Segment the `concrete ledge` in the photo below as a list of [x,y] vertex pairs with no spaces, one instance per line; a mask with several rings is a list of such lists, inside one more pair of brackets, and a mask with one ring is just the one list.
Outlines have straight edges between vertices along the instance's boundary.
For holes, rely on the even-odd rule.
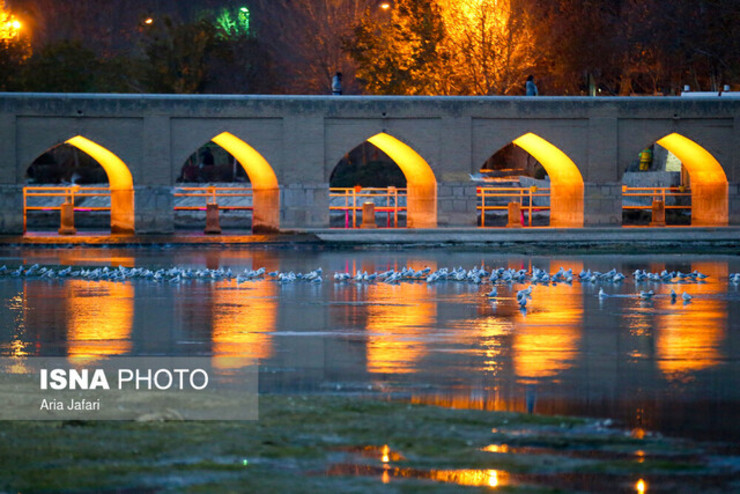
[[458,248],[477,247],[520,250],[535,249],[546,251],[553,248],[603,251],[605,249],[616,251],[643,250],[658,247],[664,252],[707,251],[721,251],[735,254],[740,252],[740,227],[700,228],[688,227],[646,227],[609,227],[581,229],[535,228],[509,229],[503,228],[375,229],[371,230],[319,229],[292,230],[277,234],[252,235],[246,232],[230,232],[220,235],[205,235],[200,232],[185,232],[168,235],[113,235],[106,233],[80,233],[74,236],[60,236],[55,232],[0,236],[0,245],[40,246],[71,245],[122,245],[137,246],[175,244],[247,245],[267,244],[277,246],[283,245],[370,246],[394,245],[404,247],[454,247]]
[[575,229],[535,228],[517,229],[495,228],[473,228],[469,229],[451,228],[405,230],[401,229],[381,229],[373,231],[343,230],[309,230],[324,243],[354,245],[362,244],[437,245],[460,246],[470,245],[547,247],[553,246],[582,248],[612,246],[623,246],[628,249],[634,247],[668,246],[679,252],[688,247],[720,247],[740,250],[740,227],[708,228],[674,227],[651,228],[647,227],[627,227]]

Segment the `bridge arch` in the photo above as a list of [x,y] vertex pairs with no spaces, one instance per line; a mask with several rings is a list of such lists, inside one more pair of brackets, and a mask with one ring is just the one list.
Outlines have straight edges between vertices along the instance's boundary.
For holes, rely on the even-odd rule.
[[382,131],[366,140],[387,154],[399,167],[405,176],[407,183],[407,228],[437,228],[437,180],[429,164],[411,147],[394,137]]
[[269,163],[258,151],[241,139],[228,132],[222,132],[211,140],[220,146],[232,155],[240,164],[249,178],[252,185],[253,205],[252,232],[257,233],[277,232],[279,228],[280,208],[279,185],[275,172]]
[[528,152],[543,166],[550,179],[550,227],[582,227],[584,223],[584,184],[582,176],[577,166],[563,151],[553,144],[532,132],[528,132],[514,139],[512,143]]
[[[272,167],[262,154],[246,142],[230,132],[224,131],[209,140],[228,153],[238,162],[250,182],[252,191],[252,230],[256,233],[265,233],[279,231],[280,205],[278,180]],[[184,166],[178,181],[190,181],[195,180],[195,175],[199,175],[198,181],[210,182],[214,180],[213,173],[202,175],[197,169],[191,155]],[[222,173],[215,173],[221,177],[214,181],[230,181],[219,175]]]
[[134,191],[132,175],[127,165],[115,154],[103,146],[81,135],[77,135],[64,141],[63,143],[74,147],[88,155],[102,167],[108,180],[110,195],[110,220],[111,232],[115,234],[127,234],[134,233]]
[[671,133],[655,142],[667,149],[677,157],[685,167],[689,175],[691,193],[692,209],[691,225],[696,226],[728,226],[729,214],[728,181],[723,168],[713,155],[696,142],[677,133]]

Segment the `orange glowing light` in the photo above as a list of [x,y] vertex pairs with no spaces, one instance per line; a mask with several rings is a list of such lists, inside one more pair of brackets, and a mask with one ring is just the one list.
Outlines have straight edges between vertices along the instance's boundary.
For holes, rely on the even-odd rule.
[[492,444],[488,446],[487,446],[482,449],[482,451],[496,453],[506,453],[510,450],[509,449],[508,445],[504,444]]
[[646,482],[642,479],[639,479],[635,486],[636,491],[640,494],[644,494],[647,490],[647,486]]
[[[532,309],[524,316],[518,316],[516,330],[513,334],[514,368],[517,376],[525,379],[551,377],[572,367],[578,353],[581,337],[583,313],[582,302],[582,287],[579,283],[572,286],[560,284],[556,286],[537,286],[534,290],[532,299],[527,307]],[[549,265],[572,269],[575,274],[582,270],[582,263],[571,263],[554,260]]]
[[379,133],[366,140],[383,151],[399,166],[407,181],[407,223],[410,228],[435,228],[437,224],[437,183],[436,178],[429,164],[413,149],[399,140],[385,133]]
[[150,17],[144,20],[144,22],[145,24],[150,25],[153,23],[153,18]]
[[93,284],[82,280],[69,280],[66,284],[66,299],[68,334],[68,353],[70,362],[89,363],[111,355],[121,355],[130,352],[132,345],[131,336],[133,325],[134,301],[134,287],[128,284],[106,281],[100,281]]
[[380,4],[380,8],[384,10],[386,10],[390,8],[390,4],[388,2],[384,2]]
[[261,154],[248,144],[234,135],[228,132],[223,132],[212,139],[212,141],[220,146],[234,156],[241,165],[248,176],[253,189],[274,189],[278,187],[278,181],[273,169]]
[[88,154],[102,166],[107,176],[111,193],[111,228],[113,233],[134,233],[134,199],[133,180],[130,170],[122,160],[109,150],[90,140],[78,135],[64,142],[75,147]]
[[390,450],[388,445],[387,444],[383,446],[382,451],[382,455],[381,460],[383,463],[387,463],[391,460],[389,460],[389,456]]
[[[436,318],[436,303],[422,301],[428,298],[427,286],[410,284],[402,286],[381,284],[368,287],[368,301],[370,302],[366,327],[369,334],[367,345],[367,370],[372,373],[414,373],[416,364],[428,353],[423,339],[425,329],[431,326]],[[402,297],[404,302],[399,303]]]
[[[719,365],[725,359],[722,350],[726,335],[728,311],[726,301],[717,295],[723,294],[725,287],[717,281],[728,276],[728,263],[706,262],[692,264],[692,269],[708,275],[707,282],[702,284],[685,284],[675,289],[679,294],[684,291],[694,296],[689,304],[683,305],[680,298],[672,305],[668,297],[656,300],[655,308],[660,312],[655,321],[655,350],[658,368],[668,380],[684,380],[693,373]],[[666,294],[671,288],[665,287]]]
[[78,135],[64,142],[76,147],[89,155],[101,165],[106,173],[111,190],[129,190],[133,188],[133,180],[130,171],[123,161],[110,151],[96,143]]
[[677,156],[688,171],[691,184],[692,214],[692,225],[703,225],[718,226],[727,225],[729,220],[729,197],[728,184],[725,172],[719,162],[705,149],[695,142],[677,133],[672,133],[656,142]]
[[584,187],[582,175],[573,161],[557,147],[533,133],[527,133],[512,142],[526,151],[542,164],[550,178],[551,186],[551,215],[550,226],[565,227],[582,227],[584,211],[583,200],[583,191]]
[[213,364],[216,369],[231,369],[240,362],[247,364],[251,363],[244,360],[245,356],[255,359],[267,359],[273,354],[272,333],[276,327],[278,307],[277,284],[263,281],[250,284],[250,291],[228,289],[226,284],[217,285],[214,292],[213,331]]

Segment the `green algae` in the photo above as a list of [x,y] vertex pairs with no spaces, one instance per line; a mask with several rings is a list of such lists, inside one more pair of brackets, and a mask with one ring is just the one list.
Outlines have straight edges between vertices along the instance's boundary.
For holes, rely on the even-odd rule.
[[[636,476],[690,474],[708,477],[723,473],[702,460],[702,445],[658,437],[635,439],[624,431],[607,430],[596,420],[473,410],[459,410],[350,396],[300,396],[266,395],[260,397],[260,420],[249,422],[5,422],[0,433],[0,491],[143,489],[202,492],[282,491],[299,492],[333,491],[386,492],[390,486],[402,493],[422,488],[445,492],[462,488],[432,473],[473,469],[502,471],[517,481],[505,487],[513,492],[559,492],[540,477],[544,475],[559,479],[576,472],[596,475],[607,474],[630,478]],[[379,454],[359,454],[357,450],[379,451],[385,446],[398,453],[390,463],[398,474],[385,485],[380,474],[386,466]],[[328,474],[334,464],[365,465],[360,474]],[[513,451],[495,454],[482,450],[491,443],[506,443]],[[467,489],[476,490],[483,487],[469,484]],[[670,450],[675,457],[664,456]],[[640,457],[629,457],[639,451]]]

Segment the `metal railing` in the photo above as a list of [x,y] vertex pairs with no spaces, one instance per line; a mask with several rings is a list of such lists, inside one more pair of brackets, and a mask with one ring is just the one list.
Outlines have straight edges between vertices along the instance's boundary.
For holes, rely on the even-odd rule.
[[[623,209],[652,209],[652,201],[657,200],[662,200],[666,209],[682,209],[691,210],[692,208],[690,201],[691,195],[691,190],[687,187],[629,187],[623,184],[622,197],[647,197],[651,198],[650,204],[644,205],[623,205]],[[666,199],[671,197],[676,198],[685,197],[689,198],[689,204],[676,204],[668,205]]]
[[[110,202],[110,189],[107,187],[86,187],[75,185],[73,186],[29,186],[23,188],[23,231],[26,232],[27,226],[27,216],[28,212],[39,211],[60,211],[63,204],[76,204],[77,198],[96,197],[107,197]],[[75,206],[73,211],[78,212],[106,211],[110,212],[110,203],[106,206]],[[36,198],[58,198],[60,202],[52,204],[38,204]]]
[[[375,203],[375,212],[386,213],[386,227],[398,227],[398,214],[407,210],[406,206],[401,206],[398,200],[407,198],[407,189],[390,186],[386,188],[374,188],[370,187],[362,188],[357,187],[351,188],[330,188],[330,211],[343,211],[345,217],[344,228],[357,228],[357,212],[362,210],[363,203],[369,201]],[[332,206],[331,199],[343,198],[344,204]]]
[[[547,198],[549,202],[550,192],[550,188],[539,188],[535,186],[525,188],[521,187],[477,187],[477,194],[480,202],[477,208],[481,214],[481,227],[485,227],[485,216],[487,211],[504,210],[508,211],[508,203],[513,202],[519,202],[522,212],[527,212],[528,218],[528,226],[532,226],[533,213],[541,211],[550,211],[550,206],[534,205],[534,198]],[[505,199],[503,205],[499,199]]]
[[218,204],[218,210],[253,210],[253,205],[240,205],[224,204],[219,202],[220,198],[233,199],[253,198],[253,192],[251,187],[227,187],[205,186],[203,187],[175,187],[173,194],[174,198],[190,197],[201,198],[205,200],[204,205],[196,205],[174,206],[174,211],[196,211],[200,210],[205,211],[208,204]]

